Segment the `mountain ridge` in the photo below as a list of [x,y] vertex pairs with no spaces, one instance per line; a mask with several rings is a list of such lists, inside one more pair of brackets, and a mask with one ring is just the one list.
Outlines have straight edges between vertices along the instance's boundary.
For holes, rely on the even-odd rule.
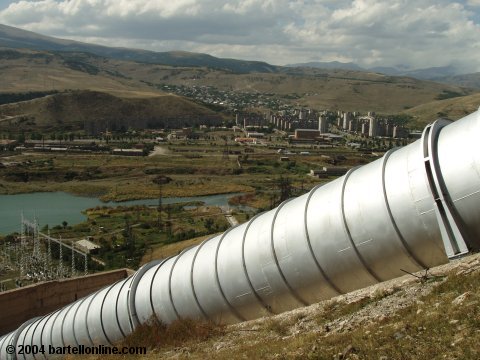
[[271,65],[266,62],[219,58],[206,54],[181,51],[157,52],[139,49],[132,49],[116,47],[110,47],[51,37],[9,26],[0,24],[0,47],[25,48],[36,50],[61,51],[86,52],[119,60],[133,61],[174,66],[203,66],[217,68],[239,73],[260,72],[277,72],[277,66]]
[[276,104],[271,110],[284,105],[347,111],[375,111],[382,114],[392,114],[440,98],[469,95],[474,91],[459,87],[405,77],[393,77],[376,73],[341,70],[286,68],[274,73],[235,73],[225,70],[211,69],[204,67],[180,67],[123,61],[81,52],[42,51],[21,49],[0,48],[0,60],[2,64],[0,68],[0,92],[6,93],[25,92],[65,91],[75,89],[100,91],[123,97],[153,97],[170,92],[212,105],[228,101],[232,109],[251,108],[253,103]]
[[[400,65],[395,67],[391,66],[379,66],[368,68],[362,67],[352,62],[347,62],[345,63],[336,61],[328,62],[319,62],[315,61],[311,62],[285,65],[288,67],[307,68],[330,69],[338,69],[358,71],[373,72],[393,76],[406,76],[421,80],[429,80],[443,82],[444,79],[449,78],[454,78],[459,76],[464,77],[470,76],[472,74],[465,74],[458,71],[456,67],[452,65],[417,69],[409,69],[405,66]],[[475,84],[475,87],[479,87],[479,84]]]
[[[34,50],[82,52],[86,52],[101,56],[122,60],[182,67],[205,67],[230,71],[234,73],[250,73],[254,72],[267,73],[285,72],[285,68],[303,68],[336,69],[371,72],[394,76],[405,76],[423,80],[429,80],[458,85],[466,82],[460,78],[456,84],[456,76],[467,77],[470,75],[461,72],[453,65],[416,69],[411,69],[404,65],[388,66],[379,66],[366,68],[352,62],[333,61],[329,62],[314,61],[302,63],[290,64],[283,66],[272,65],[266,62],[226,58],[220,58],[207,54],[176,50],[164,52],[158,52],[141,49],[133,49],[122,47],[111,47],[48,36],[6,25],[0,24],[0,47],[27,48]],[[476,88],[480,88],[480,81],[468,83]]]

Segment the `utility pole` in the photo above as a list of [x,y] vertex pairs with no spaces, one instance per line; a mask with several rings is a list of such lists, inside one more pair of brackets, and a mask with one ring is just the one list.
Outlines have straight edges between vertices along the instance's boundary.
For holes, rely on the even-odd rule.
[[62,240],[60,236],[59,241],[59,278],[63,278],[63,257]]
[[222,157],[222,161],[228,161],[229,159],[229,150],[227,137],[225,135],[224,139],[225,143],[223,152]]
[[75,273],[75,264],[74,247],[74,242],[72,239],[71,244],[71,248],[72,252],[71,257],[72,255],[71,264],[71,276],[74,277]]

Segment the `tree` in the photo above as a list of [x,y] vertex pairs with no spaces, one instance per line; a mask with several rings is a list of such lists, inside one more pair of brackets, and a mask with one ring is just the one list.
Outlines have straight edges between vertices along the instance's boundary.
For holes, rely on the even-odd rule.
[[36,132],[32,132],[30,136],[31,140],[42,140],[42,136],[41,134]]
[[23,132],[17,136],[17,140],[18,142],[23,144],[25,141],[25,135]]
[[212,232],[213,228],[214,222],[212,218],[209,218],[205,219],[204,223],[205,227],[208,230],[206,231]]
[[68,222],[64,220],[62,223],[63,228],[65,229],[67,227],[68,223]]

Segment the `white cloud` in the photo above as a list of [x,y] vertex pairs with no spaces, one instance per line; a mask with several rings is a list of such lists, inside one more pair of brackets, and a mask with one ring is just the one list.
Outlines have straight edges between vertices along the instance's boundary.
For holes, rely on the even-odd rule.
[[239,0],[226,2],[215,0],[22,0],[13,3],[7,8],[0,12],[0,22],[49,35],[80,40],[96,39],[97,43],[108,45],[141,47],[159,51],[174,50],[203,51],[218,56],[263,60],[278,64],[316,60],[329,61],[333,60],[352,61],[365,66],[405,64],[414,67],[442,66],[453,62],[467,66],[472,70],[479,70],[480,38],[479,15],[475,6],[480,6],[480,0],[469,0],[465,3],[442,0],[393,0],[389,1],[367,0]]

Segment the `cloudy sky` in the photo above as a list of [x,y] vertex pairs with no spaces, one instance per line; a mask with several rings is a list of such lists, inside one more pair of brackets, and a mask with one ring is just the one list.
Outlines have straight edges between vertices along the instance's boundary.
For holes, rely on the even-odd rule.
[[336,0],[240,0],[232,1],[198,0],[0,0],[0,23],[18,27],[47,35],[107,45],[140,48],[158,51],[181,50],[209,53],[214,56],[266,61],[277,65],[313,61],[351,61],[366,67],[404,65],[417,68],[454,64],[468,71],[480,71],[480,0],[358,0],[354,1]]

